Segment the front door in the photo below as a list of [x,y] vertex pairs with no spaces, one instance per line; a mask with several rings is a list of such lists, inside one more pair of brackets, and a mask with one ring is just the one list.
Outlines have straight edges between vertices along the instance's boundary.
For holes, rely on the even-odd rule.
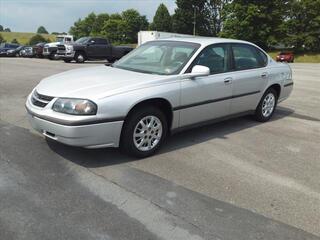
[[233,74],[229,72],[230,63],[229,58],[229,48],[227,44],[214,44],[204,49],[199,55],[190,67],[190,71],[193,66],[198,65],[207,66],[210,70],[211,75],[204,77],[200,77],[193,79],[186,79],[181,82],[181,106],[177,108],[180,110],[180,127],[191,125],[222,117],[230,114],[231,101],[232,95]]

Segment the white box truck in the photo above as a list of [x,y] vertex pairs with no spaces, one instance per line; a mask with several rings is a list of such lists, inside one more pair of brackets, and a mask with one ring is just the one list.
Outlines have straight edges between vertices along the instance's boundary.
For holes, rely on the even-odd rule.
[[145,43],[146,42],[158,39],[170,38],[177,37],[196,37],[192,35],[173,33],[168,32],[150,31],[140,31],[138,34],[138,46]]

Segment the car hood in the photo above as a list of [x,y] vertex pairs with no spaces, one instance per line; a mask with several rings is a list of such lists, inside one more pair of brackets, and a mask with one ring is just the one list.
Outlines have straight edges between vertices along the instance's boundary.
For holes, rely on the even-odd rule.
[[47,47],[56,47],[56,46],[64,43],[61,42],[50,42],[52,43],[48,43],[43,46]]
[[172,76],[156,75],[140,73],[104,66],[99,66],[97,67],[93,67],[77,69],[65,72],[46,78],[40,82],[36,89],[41,94],[54,97],[85,98],[94,100],[129,91],[136,89],[160,84],[175,77]]

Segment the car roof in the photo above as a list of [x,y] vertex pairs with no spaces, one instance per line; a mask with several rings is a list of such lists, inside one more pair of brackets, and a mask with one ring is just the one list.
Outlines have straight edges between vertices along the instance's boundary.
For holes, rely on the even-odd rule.
[[177,37],[158,39],[154,41],[179,41],[184,42],[197,43],[202,45],[205,46],[218,43],[244,43],[253,45],[255,44],[246,41],[233,39],[220,38],[216,37],[195,37],[192,36],[188,37]]

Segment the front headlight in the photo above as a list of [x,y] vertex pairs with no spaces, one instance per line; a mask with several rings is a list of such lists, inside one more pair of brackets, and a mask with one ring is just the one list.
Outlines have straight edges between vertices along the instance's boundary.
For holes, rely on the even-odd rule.
[[95,115],[97,112],[97,105],[91,101],[90,100],[82,99],[76,99],[60,98],[56,100],[56,101],[53,105],[52,109],[57,112],[59,112],[74,115]]

